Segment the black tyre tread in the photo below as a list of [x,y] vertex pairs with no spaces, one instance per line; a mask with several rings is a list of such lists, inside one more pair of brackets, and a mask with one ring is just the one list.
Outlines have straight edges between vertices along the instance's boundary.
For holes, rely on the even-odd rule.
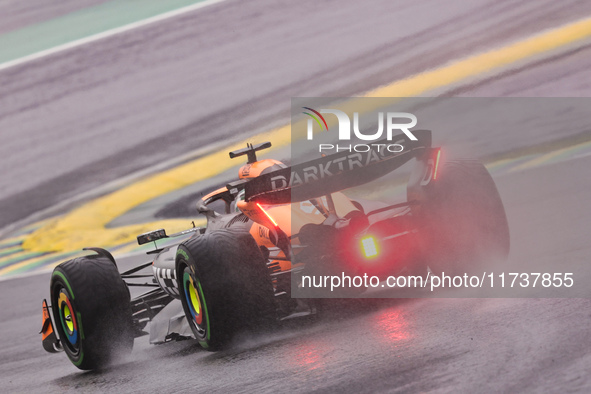
[[465,181],[469,176],[482,182],[484,187],[473,189],[471,191],[482,198],[478,203],[483,205],[490,210],[488,217],[490,221],[488,228],[492,231],[494,230],[499,238],[498,248],[497,251],[502,257],[506,258],[509,252],[510,246],[510,236],[508,222],[503,204],[499,193],[492,177],[484,165],[477,160],[462,160],[450,161],[447,167],[451,168],[459,174],[461,173],[463,176],[461,181]]
[[[210,319],[210,333],[211,337],[208,350],[216,350],[228,344],[237,332],[246,329],[255,329],[261,325],[267,324],[275,320],[275,309],[273,289],[265,259],[250,233],[233,229],[222,229],[191,238],[180,246],[193,258],[188,264],[194,266],[204,291]],[[179,288],[182,289],[181,267],[177,264]]]
[[[82,346],[84,354],[82,363],[77,367],[84,370],[100,368],[107,365],[117,356],[131,352],[134,337],[132,329],[130,295],[127,288],[114,264],[106,257],[91,255],[76,258],[63,263],[56,267],[55,271],[61,272],[67,279],[72,289],[74,299],[70,301],[81,316],[82,329],[84,333],[84,338]],[[53,289],[57,277],[52,276],[52,304],[56,305],[55,296]]]
[[[508,223],[502,201],[493,179],[484,165],[476,160],[456,160],[445,162],[441,168],[439,177],[427,191],[429,197],[425,214],[428,222],[431,217],[438,225],[437,230],[440,236],[438,240],[428,239],[429,247],[443,252],[447,257],[440,255],[433,257],[440,260],[450,260],[443,264],[446,268],[460,272],[465,270],[469,265],[475,265],[487,258],[502,260],[507,258],[510,246],[510,239]],[[451,259],[456,261],[450,265]]]

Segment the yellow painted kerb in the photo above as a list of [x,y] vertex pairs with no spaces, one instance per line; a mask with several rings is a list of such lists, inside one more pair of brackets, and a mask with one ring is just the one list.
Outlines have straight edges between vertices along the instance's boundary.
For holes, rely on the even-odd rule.
[[[52,220],[28,236],[23,243],[23,248],[29,251],[43,252],[58,251],[63,252],[75,250],[91,245],[107,247],[122,244],[134,240],[137,234],[156,228],[166,227],[169,232],[188,227],[186,221],[175,220],[114,228],[105,228],[106,224],[135,207],[152,199],[217,175],[237,165],[228,159],[227,151],[245,146],[245,141],[220,152],[214,153],[144,179],[113,193],[85,204],[62,217]],[[575,43],[591,36],[591,18],[586,18],[514,43],[504,47],[456,61],[436,69],[424,72],[368,92],[364,97],[412,97],[484,74],[533,57],[542,53]],[[290,126],[285,126],[248,139],[251,143],[267,140],[273,141],[274,148],[285,146],[290,143]]]

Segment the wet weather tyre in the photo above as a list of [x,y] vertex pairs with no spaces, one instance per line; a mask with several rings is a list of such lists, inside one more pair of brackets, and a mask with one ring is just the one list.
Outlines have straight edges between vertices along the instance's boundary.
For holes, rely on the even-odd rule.
[[131,353],[134,339],[129,292],[114,263],[105,257],[96,255],[76,258],[58,265],[53,271],[50,286],[52,309],[56,324],[56,328],[65,352],[72,363],[81,370],[97,369],[107,366],[117,358]]
[[245,331],[255,331],[275,322],[275,308],[273,288],[266,262],[257,244],[248,232],[224,229],[191,238],[179,246],[176,257],[177,277],[183,308],[192,331],[201,346],[206,349],[214,351],[228,346],[236,334]]
[[430,266],[436,271],[457,274],[476,272],[487,262],[504,263],[509,254],[510,242],[508,222],[502,201],[495,184],[487,169],[482,163],[472,160],[459,160],[444,162],[436,179],[426,186],[424,192],[425,200],[422,205],[421,210],[425,225],[424,247],[430,254]]

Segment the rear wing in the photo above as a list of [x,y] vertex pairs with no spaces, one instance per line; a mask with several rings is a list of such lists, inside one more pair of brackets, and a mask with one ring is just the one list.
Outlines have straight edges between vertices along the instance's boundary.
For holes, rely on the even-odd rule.
[[[418,157],[427,149],[431,147],[431,130],[413,130],[413,134],[417,137],[416,141],[410,140],[404,135],[395,136],[391,141],[385,139],[371,144],[375,147],[366,152],[343,151],[324,157],[268,173],[257,177],[245,183],[245,201],[266,204],[286,204],[292,202],[298,202],[307,200],[365,184],[379,178],[400,167],[413,158]],[[385,147],[399,144],[403,146],[403,151],[389,150]]]

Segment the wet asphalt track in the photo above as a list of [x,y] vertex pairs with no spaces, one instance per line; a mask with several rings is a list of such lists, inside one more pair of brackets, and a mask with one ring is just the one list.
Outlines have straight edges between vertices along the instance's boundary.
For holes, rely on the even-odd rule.
[[[24,214],[138,168],[151,159],[183,152],[242,130],[254,131],[280,121],[288,111],[290,95],[349,95],[484,48],[589,14],[591,7],[584,2],[486,2],[452,2],[443,12],[434,10],[435,1],[424,7],[401,1],[396,7],[385,1],[371,9],[352,1],[323,10],[311,3],[289,6],[287,11],[259,2],[242,6],[228,2],[158,25],[1,73],[0,128],[4,144],[0,156],[3,170],[0,205],[4,224],[22,218]],[[143,392],[158,391],[238,392],[242,391],[445,392],[591,391],[591,304],[590,300],[552,299],[491,299],[385,300],[368,305],[338,304],[316,322],[306,322],[244,340],[232,350],[214,354],[201,351],[191,341],[152,348],[145,338],[137,340],[132,359],[103,372],[79,373],[63,355],[47,355],[40,346],[40,300],[47,295],[48,274],[0,282],[0,382],[3,391],[57,392],[66,390]],[[590,156],[501,176],[496,180],[506,206],[512,232],[512,264],[517,267],[573,259],[590,261],[589,237]],[[458,95],[523,96],[589,96],[591,92],[590,50],[582,48],[457,91]],[[525,142],[518,136],[507,136],[507,144]],[[392,15],[400,15],[400,25],[384,24],[393,19]],[[133,265],[135,258],[121,261],[122,267]],[[350,23],[336,23],[339,15]],[[74,139],[58,138],[74,133]],[[461,130],[454,140],[462,141]]]
[[[217,141],[232,139],[286,123],[289,115],[290,97],[350,96],[479,51],[491,48],[579,18],[591,12],[591,4],[585,1],[533,1],[521,2],[482,0],[471,2],[451,1],[442,9],[439,1],[379,1],[371,7],[352,1],[322,4],[317,2],[266,1],[248,2],[228,1],[155,25],[139,29],[31,63],[0,72],[0,126],[3,142],[0,146],[0,166],[3,170],[0,182],[0,228],[36,211],[149,165]],[[578,85],[579,79],[573,77],[571,85]]]

